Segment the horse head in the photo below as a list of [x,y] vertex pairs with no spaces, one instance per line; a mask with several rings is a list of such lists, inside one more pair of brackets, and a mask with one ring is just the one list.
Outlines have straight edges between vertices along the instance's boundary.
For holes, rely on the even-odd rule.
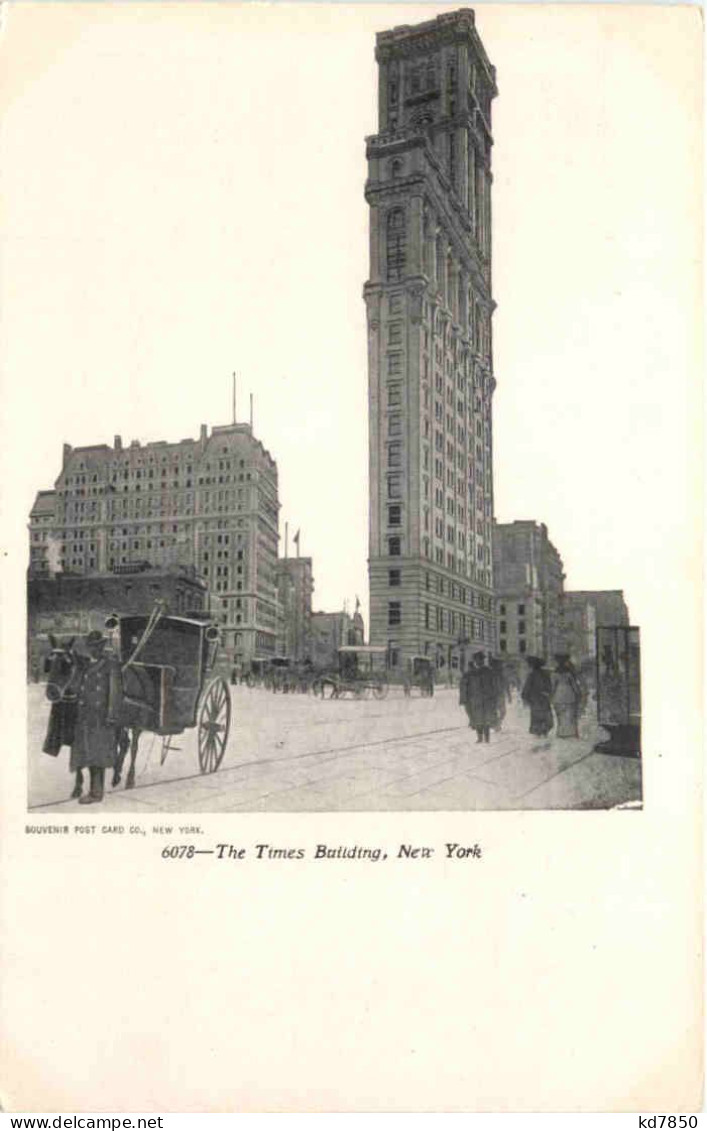
[[46,698],[52,703],[76,699],[82,670],[80,658],[74,650],[74,637],[65,643],[60,645],[54,636],[49,635],[51,650],[45,661],[45,670],[48,676],[45,690]]

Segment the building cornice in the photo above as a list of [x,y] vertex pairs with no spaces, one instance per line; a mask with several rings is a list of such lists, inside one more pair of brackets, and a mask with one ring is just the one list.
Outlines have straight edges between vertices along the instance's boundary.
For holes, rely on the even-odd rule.
[[482,64],[492,98],[497,94],[496,71],[490,61],[476,29],[474,11],[470,9],[461,9],[455,12],[444,14],[414,26],[403,25],[378,33],[376,37],[376,58],[378,62],[388,62],[395,59],[409,59],[436,50],[440,47],[466,43],[473,47],[477,59]]

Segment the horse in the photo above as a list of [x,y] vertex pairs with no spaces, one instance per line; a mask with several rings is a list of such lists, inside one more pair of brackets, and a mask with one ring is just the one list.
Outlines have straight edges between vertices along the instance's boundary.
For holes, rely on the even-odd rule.
[[121,737],[115,766],[113,785],[119,784],[126,754],[129,747],[130,755],[130,763],[125,784],[126,791],[134,788],[136,760],[140,736],[146,730],[152,729],[154,725],[154,716],[157,706],[155,699],[155,688],[147,673],[140,667],[127,664],[122,667],[120,702],[118,710],[121,728]]
[[[58,755],[61,745],[73,745],[78,706],[78,696],[82,678],[89,660],[74,650],[74,636],[61,646],[53,635],[49,634],[51,649],[44,662],[44,670],[47,675],[45,694],[52,705],[48,729],[43,749],[47,754]],[[116,730],[116,758],[112,781],[113,788],[120,783],[123,762],[128,745],[127,731],[119,726]],[[75,785],[71,795],[72,799],[80,798],[83,791],[83,769],[75,770]],[[134,768],[135,756],[133,755],[127,788],[134,786]],[[135,755],[137,750],[137,736],[133,733]]]
[[[46,698],[52,704],[46,738],[43,748],[44,752],[56,756],[63,745],[73,745],[78,705],[78,695],[84,668],[83,658],[74,651],[75,636],[62,645],[52,634],[48,634],[51,649],[44,661],[44,671],[47,676],[45,691]],[[75,786],[71,798],[81,797],[83,786],[83,772],[79,769],[76,773]]]

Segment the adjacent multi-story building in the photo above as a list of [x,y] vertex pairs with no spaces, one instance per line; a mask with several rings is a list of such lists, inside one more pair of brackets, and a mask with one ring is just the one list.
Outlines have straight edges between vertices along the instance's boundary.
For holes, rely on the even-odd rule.
[[93,629],[104,630],[107,616],[117,611],[123,614],[147,614],[153,609],[156,601],[162,602],[164,613],[175,615],[199,614],[205,610],[208,600],[207,584],[197,575],[193,566],[180,565],[154,569],[125,566],[117,572],[82,574],[59,573],[29,576],[27,589],[28,605],[28,660],[30,671],[35,675],[40,669],[39,660],[47,651],[49,634],[61,637],[84,635]]
[[593,603],[587,600],[585,594],[575,594],[564,591],[561,604],[562,622],[562,649],[570,654],[574,662],[581,665],[596,658],[596,609]]
[[628,626],[630,622],[629,612],[622,590],[588,591],[573,590],[564,592],[562,600],[562,611],[563,631],[566,647],[576,661],[581,663],[593,660],[596,656],[596,628],[602,627]]
[[563,563],[559,553],[550,540],[545,524],[525,520],[504,524],[495,524],[493,539],[494,569],[498,623],[499,652],[510,657],[521,657],[525,655],[552,656],[562,645],[561,603],[564,581]]
[[312,639],[312,595],[314,586],[311,557],[278,558],[276,569],[277,591],[281,612],[281,625],[278,640],[278,647],[281,655],[300,661],[311,657]]
[[587,603],[594,607],[597,627],[629,625],[630,621],[629,611],[624,596],[623,590],[605,590],[599,591],[571,590],[564,593],[564,601],[565,607],[570,606],[575,603]]
[[246,423],[200,429],[199,439],[124,445],[117,435],[112,447],[105,444],[76,448],[64,444],[62,467],[53,491],[39,491],[30,515],[30,576],[103,574],[144,564],[151,567],[190,566],[207,582],[211,611],[221,627],[223,646],[236,660],[275,654],[277,615],[276,569],[278,538],[278,483],[276,463]]
[[370,637],[373,644],[388,644],[394,667],[410,654],[434,654],[438,663],[456,666],[466,644],[494,647],[493,570],[491,539],[493,515],[492,446],[492,398],[494,386],[490,321],[494,307],[491,291],[491,103],[496,94],[495,73],[477,33],[473,11],[465,9],[413,26],[396,27],[377,36],[379,131],[367,140],[368,176],[365,193],[370,211],[370,274],[364,288],[368,330],[370,513],[369,541]]
[[334,667],[337,663],[338,650],[343,646],[364,644],[364,631],[363,620],[357,608],[353,616],[345,610],[334,612],[317,611],[312,614],[312,647],[311,658],[316,666],[320,668]]

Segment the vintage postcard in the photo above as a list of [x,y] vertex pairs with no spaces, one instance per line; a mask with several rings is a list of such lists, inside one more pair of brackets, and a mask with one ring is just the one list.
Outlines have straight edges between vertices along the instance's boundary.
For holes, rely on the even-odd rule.
[[700,11],[686,6],[562,5],[29,3],[6,5],[2,28],[2,221],[3,694],[8,750],[3,766],[1,1105],[9,1111],[684,1111],[701,1106],[701,1001],[702,68]]

